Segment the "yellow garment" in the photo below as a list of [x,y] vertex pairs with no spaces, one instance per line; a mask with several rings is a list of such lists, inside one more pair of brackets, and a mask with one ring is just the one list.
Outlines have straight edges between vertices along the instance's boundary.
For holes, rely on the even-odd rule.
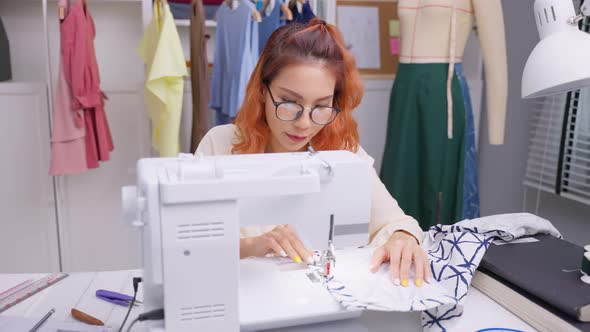
[[153,10],[153,18],[146,30],[142,39],[138,52],[146,66],[145,100],[152,126],[152,146],[163,157],[177,156],[180,151],[179,136],[180,122],[181,118],[184,81],[184,76],[188,76],[182,46],[172,14],[167,4],[159,5],[157,0]]

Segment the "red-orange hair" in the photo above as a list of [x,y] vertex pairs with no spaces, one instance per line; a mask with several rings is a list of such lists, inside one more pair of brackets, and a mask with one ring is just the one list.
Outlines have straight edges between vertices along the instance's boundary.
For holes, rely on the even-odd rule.
[[278,29],[271,35],[264,48],[247,86],[244,102],[234,122],[239,131],[239,140],[232,148],[233,154],[263,153],[270,137],[270,130],[265,118],[264,103],[264,82],[271,82],[282,69],[289,65],[320,61],[336,75],[336,85],[334,93],[334,104],[342,110],[334,121],[320,130],[312,139],[311,143],[315,150],[334,150],[343,149],[356,152],[359,145],[359,136],[356,123],[351,112],[361,103],[363,92],[362,83],[352,54],[347,50],[340,32],[336,27],[316,18],[306,24],[288,24]]

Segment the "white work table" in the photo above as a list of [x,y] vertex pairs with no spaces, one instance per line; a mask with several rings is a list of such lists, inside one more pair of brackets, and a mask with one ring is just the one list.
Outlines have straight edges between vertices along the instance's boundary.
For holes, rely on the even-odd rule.
[[[57,309],[49,320],[74,321],[69,312],[74,307],[101,320],[117,331],[128,309],[96,298],[95,293],[96,289],[106,289],[133,295],[131,277],[136,276],[141,276],[141,270],[114,271],[73,273],[66,278],[0,314],[0,318],[4,316],[21,316],[35,318],[43,317],[51,308]],[[519,331],[536,331],[534,329],[510,312],[477,290],[472,287],[466,299],[464,314],[459,319],[457,327],[453,331],[467,331],[472,332],[495,328],[513,329]],[[395,313],[366,311],[359,319],[326,323],[282,329],[280,331],[298,332],[309,331],[359,332],[366,331],[376,332],[385,331],[422,331],[419,313]],[[0,292],[28,279],[42,277],[46,274],[0,274]],[[134,308],[127,322],[129,323],[143,311],[142,305]],[[144,325],[136,324],[132,331],[144,331]],[[139,301],[143,298],[141,288],[138,294]]]

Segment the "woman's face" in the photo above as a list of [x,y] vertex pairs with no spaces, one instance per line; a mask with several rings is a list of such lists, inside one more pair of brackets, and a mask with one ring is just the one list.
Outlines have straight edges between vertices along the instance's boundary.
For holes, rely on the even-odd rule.
[[324,127],[311,121],[310,112],[316,106],[332,106],[336,80],[333,73],[320,63],[308,63],[304,64],[290,65],[282,69],[279,73],[269,84],[269,88],[276,102],[290,101],[295,102],[305,107],[303,114],[295,121],[284,121],[277,118],[274,104],[265,86],[265,111],[266,119],[271,131],[271,137],[266,152],[293,152],[305,150],[312,138]]

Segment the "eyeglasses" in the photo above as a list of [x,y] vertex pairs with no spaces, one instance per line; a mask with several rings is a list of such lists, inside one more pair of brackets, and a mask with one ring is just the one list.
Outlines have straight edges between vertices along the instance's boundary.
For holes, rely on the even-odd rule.
[[[272,101],[275,107],[275,114],[278,119],[284,121],[294,121],[300,118],[306,108],[304,106],[294,102],[289,101],[279,102],[275,101],[268,83],[266,83],[266,86]],[[313,122],[319,125],[327,125],[334,121],[336,117],[341,110],[335,107],[315,105],[311,110],[310,117]]]

